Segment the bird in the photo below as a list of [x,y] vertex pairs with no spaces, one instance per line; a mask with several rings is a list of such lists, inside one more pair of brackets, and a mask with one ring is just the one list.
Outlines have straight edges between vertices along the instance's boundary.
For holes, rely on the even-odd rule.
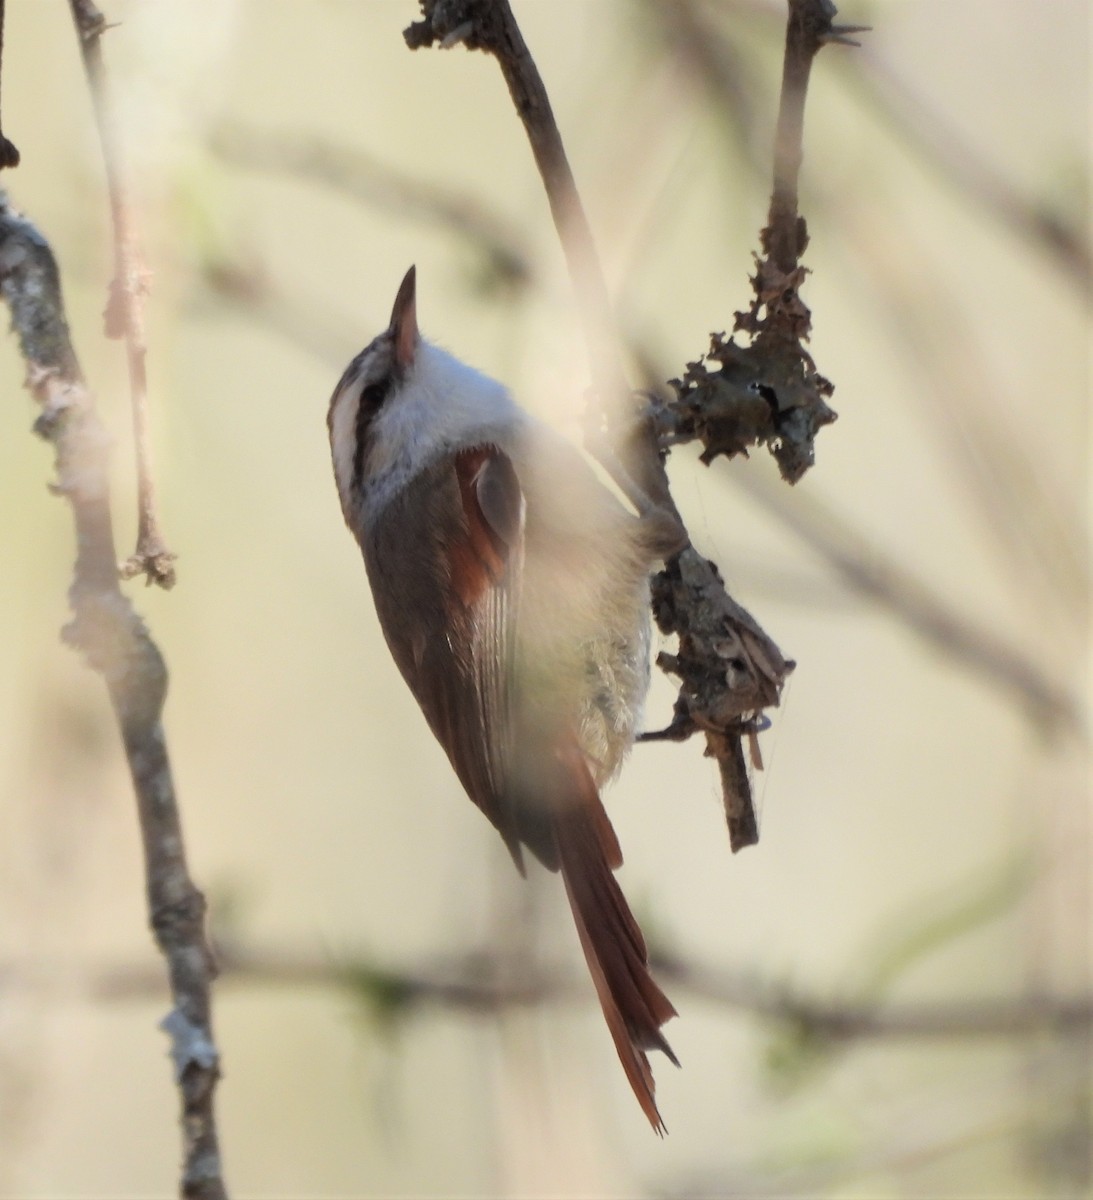
[[330,397],[327,420],[333,470],[342,513],[361,550],[381,629],[394,660],[467,795],[495,827],[522,875],[529,854],[561,877],[589,972],[628,1082],[655,1132],[665,1134],[647,1051],[658,1050],[680,1065],[661,1029],[677,1012],[650,973],[646,943],[614,874],[623,857],[599,790],[616,775],[637,734],[650,675],[650,575],[658,562],[679,549],[680,526],[653,505],[639,513],[626,508],[567,439],[522,409],[506,387],[422,336],[417,326],[416,271],[411,266],[398,289],[388,326],[351,360]]

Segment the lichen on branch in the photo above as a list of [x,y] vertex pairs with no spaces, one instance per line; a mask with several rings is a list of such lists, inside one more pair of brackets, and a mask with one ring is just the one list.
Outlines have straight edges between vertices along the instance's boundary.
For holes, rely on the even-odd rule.
[[[664,412],[674,441],[700,440],[703,444],[702,461],[708,464],[720,455],[746,454],[752,446],[766,445],[787,482],[795,484],[814,463],[816,434],[838,416],[827,403],[835,386],[819,372],[805,345],[811,333],[811,313],[800,292],[809,271],[800,262],[809,241],[805,218],[798,212],[798,177],[803,154],[803,113],[812,60],[825,43],[855,44],[850,36],[866,27],[833,24],[836,10],[831,0],[789,0],[782,87],[774,154],[774,177],[767,223],[760,234],[761,254],[756,254],[749,307],[736,313],[732,337],[712,333],[709,351],[687,367],[681,378],[670,381],[676,394]],[[744,334],[746,342],[737,344],[736,333]]]

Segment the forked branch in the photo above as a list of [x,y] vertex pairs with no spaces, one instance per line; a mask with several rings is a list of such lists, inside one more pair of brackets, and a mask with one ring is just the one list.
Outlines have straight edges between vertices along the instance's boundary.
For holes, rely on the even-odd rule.
[[[663,463],[670,443],[703,436],[707,460],[720,452],[745,452],[748,445],[765,441],[778,460],[787,479],[794,482],[812,462],[814,432],[835,417],[824,401],[833,388],[816,371],[802,344],[808,333],[808,314],[796,291],[805,273],[798,261],[806,240],[803,220],[797,215],[797,184],[805,92],[812,58],[825,41],[845,41],[857,27],[834,27],[831,0],[791,0],[771,214],[762,240],[766,256],[757,269],[751,313],[738,315],[738,325],[754,335],[754,344],[746,349],[715,339],[723,380],[697,363],[688,366],[673,406],[641,412],[622,401],[629,395],[602,267],[543,82],[507,0],[420,0],[423,17],[404,32],[411,49],[434,44],[481,49],[497,58],[539,168],[580,308],[598,404],[590,421],[590,449],[619,482],[634,481],[638,492],[678,520]],[[732,848],[753,843],[758,837],[743,748],[762,721],[762,708],[777,704],[786,675],[794,667],[752,617],[729,597],[716,567],[687,544],[654,583],[654,608],[662,631],[679,636],[678,654],[660,657],[660,665],[683,681],[672,726],[655,737],[682,738],[701,731],[720,768]],[[726,384],[732,403],[724,410]]]

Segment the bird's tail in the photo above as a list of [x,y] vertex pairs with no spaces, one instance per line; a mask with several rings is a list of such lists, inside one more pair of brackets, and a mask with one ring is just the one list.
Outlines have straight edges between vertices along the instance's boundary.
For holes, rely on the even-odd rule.
[[648,969],[648,954],[643,936],[612,871],[623,863],[619,844],[583,755],[575,746],[564,758],[565,773],[578,793],[567,807],[554,810],[554,838],[559,866],[586,960],[610,1031],[631,1087],[656,1133],[666,1132],[655,1101],[655,1083],[645,1051],[657,1048],[679,1065],[660,1028],[677,1012],[655,982]]

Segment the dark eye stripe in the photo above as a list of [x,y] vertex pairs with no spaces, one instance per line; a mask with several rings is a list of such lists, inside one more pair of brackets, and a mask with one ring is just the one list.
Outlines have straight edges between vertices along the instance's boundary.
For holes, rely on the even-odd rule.
[[357,411],[355,433],[355,442],[353,466],[353,486],[358,489],[362,482],[366,454],[370,438],[370,429],[373,419],[386,398],[391,386],[391,379],[387,378],[371,384],[362,389]]

